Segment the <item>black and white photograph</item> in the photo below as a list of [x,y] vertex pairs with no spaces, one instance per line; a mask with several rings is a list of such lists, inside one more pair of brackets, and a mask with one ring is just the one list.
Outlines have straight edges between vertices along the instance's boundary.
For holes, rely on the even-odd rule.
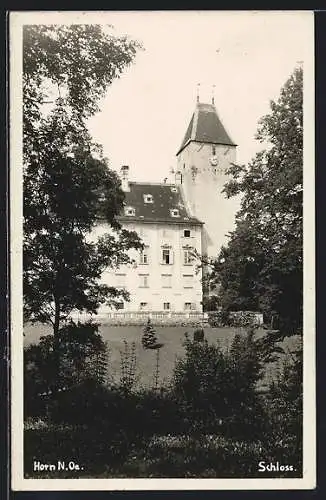
[[315,393],[314,162],[314,17],[311,11],[57,11],[10,12],[10,136],[11,428],[12,486],[13,490],[313,489],[316,479]]

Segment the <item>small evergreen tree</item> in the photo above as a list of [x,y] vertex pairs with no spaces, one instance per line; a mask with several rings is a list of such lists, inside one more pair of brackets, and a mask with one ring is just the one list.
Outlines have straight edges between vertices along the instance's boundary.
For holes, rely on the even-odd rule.
[[147,323],[145,326],[143,331],[142,342],[144,349],[157,349],[158,347],[157,334],[151,322],[149,317]]

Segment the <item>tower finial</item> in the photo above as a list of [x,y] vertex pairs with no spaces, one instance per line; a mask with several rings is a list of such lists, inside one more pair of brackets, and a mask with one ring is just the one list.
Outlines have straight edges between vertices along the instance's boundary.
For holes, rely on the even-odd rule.
[[214,83],[212,86],[212,104],[215,105],[215,89],[216,85]]
[[196,97],[197,103],[199,103],[199,97],[200,85],[202,84],[198,83],[197,86],[197,99]]

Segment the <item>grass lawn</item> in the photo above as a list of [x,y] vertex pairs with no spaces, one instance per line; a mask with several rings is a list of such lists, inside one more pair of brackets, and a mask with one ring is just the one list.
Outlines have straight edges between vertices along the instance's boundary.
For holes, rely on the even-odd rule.
[[[100,331],[104,340],[107,341],[110,352],[109,357],[109,373],[113,380],[119,381],[121,373],[121,352],[125,350],[125,345],[124,341],[127,341],[127,350],[131,348],[132,342],[135,342],[136,356],[136,375],[138,384],[148,387],[152,386],[155,369],[156,359],[156,352],[151,350],[144,350],[141,344],[142,330],[143,326],[101,326]],[[178,327],[168,326],[166,327],[157,327],[158,341],[164,344],[160,351],[160,384],[165,384],[171,376],[176,358],[184,356],[184,349],[183,345],[184,335],[187,330],[192,338],[194,327]],[[230,344],[234,336],[237,332],[244,332],[244,329],[238,328],[215,328],[205,327],[205,336],[209,342],[219,342],[223,348],[227,348]],[[43,325],[32,325],[25,328],[24,344],[37,343],[40,336],[51,332],[50,327]],[[291,349],[294,339],[288,339],[285,344],[287,348]],[[268,378],[275,370],[275,365],[268,367]]]

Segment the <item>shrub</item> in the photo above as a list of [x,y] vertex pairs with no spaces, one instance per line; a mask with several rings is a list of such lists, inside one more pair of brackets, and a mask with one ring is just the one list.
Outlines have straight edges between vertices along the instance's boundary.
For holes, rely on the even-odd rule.
[[[90,381],[101,384],[107,380],[108,374],[108,348],[98,331],[98,325],[91,322],[83,324],[70,322],[60,330],[59,356],[60,360],[60,382],[57,386],[59,392],[64,392],[73,387],[84,382]],[[52,396],[55,373],[54,335],[48,335],[40,338],[39,343],[28,346],[24,351],[24,406],[25,416],[32,416],[45,415]]]
[[250,331],[245,335],[236,335],[228,352],[224,352],[218,345],[209,345],[207,341],[201,342],[192,341],[186,336],[185,345],[186,353],[184,358],[177,361],[175,366],[172,383],[174,394],[179,403],[180,413],[192,431],[205,432],[214,432],[218,429],[229,434],[251,438],[261,432],[264,425],[263,408],[260,396],[256,388],[257,382],[263,377],[262,363],[254,337],[254,333]]
[[151,321],[149,317],[147,323],[145,326],[143,332],[142,340],[141,341],[144,348],[145,349],[155,349],[157,345],[158,341],[157,340],[157,334],[151,323]]
[[270,425],[267,438],[272,446],[284,457],[283,460],[288,459],[290,463],[295,463],[298,471],[302,465],[302,449],[303,429],[302,425],[303,411],[303,373],[302,346],[300,345],[293,352],[289,352],[283,361],[280,372],[270,384],[269,389],[265,397],[266,411]]
[[194,341],[201,342],[203,342],[205,337],[204,335],[204,331],[201,327],[200,329],[195,329],[193,337]]

